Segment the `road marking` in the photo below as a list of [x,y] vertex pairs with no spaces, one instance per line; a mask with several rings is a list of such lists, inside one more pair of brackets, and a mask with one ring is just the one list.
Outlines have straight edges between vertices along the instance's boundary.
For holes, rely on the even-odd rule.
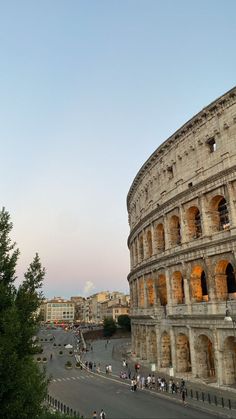
[[72,379],[70,378],[65,379],[69,381]]
[[59,377],[57,380],[57,381],[61,382],[62,381]]
[[76,378],[75,377],[71,377],[71,379],[76,380]]

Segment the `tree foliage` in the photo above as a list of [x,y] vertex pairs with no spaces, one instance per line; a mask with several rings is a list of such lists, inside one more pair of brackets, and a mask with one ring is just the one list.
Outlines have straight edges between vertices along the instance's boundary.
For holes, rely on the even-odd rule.
[[126,314],[118,316],[118,325],[122,328],[128,331],[131,331],[131,323],[130,316]]
[[14,283],[16,279],[15,274],[19,251],[11,241],[9,235],[12,228],[9,213],[3,208],[0,214],[0,403],[1,417],[8,419],[27,419],[47,417],[51,417],[51,414],[44,409],[43,402],[47,393],[47,383],[46,374],[40,370],[32,355],[34,353],[33,338],[37,331],[38,325],[38,318],[36,314],[42,299],[42,294],[41,289],[45,271],[42,267],[38,254],[34,258],[27,271],[21,284],[17,289]]
[[103,333],[105,337],[108,337],[112,336],[115,332],[117,328],[116,324],[112,317],[106,317],[108,318],[104,318],[103,325]]

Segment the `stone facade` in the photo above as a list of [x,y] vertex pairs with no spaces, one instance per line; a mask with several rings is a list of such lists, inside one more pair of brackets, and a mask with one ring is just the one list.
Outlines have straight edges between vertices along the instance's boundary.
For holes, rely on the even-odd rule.
[[128,242],[130,253],[131,269],[128,277],[131,301],[132,351],[138,359],[156,364],[158,369],[164,371],[172,367],[175,374],[188,374],[199,378],[216,381],[220,384],[231,384],[236,382],[236,360],[235,323],[224,319],[227,307],[232,319],[236,318],[236,282],[235,278],[236,262],[235,254],[236,250],[236,87],[202,110],[159,147],[144,164],[134,179],[127,197],[130,231]]

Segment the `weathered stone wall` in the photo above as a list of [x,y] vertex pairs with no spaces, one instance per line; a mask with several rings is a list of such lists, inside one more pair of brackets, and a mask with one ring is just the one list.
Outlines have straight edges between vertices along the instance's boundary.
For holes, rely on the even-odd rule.
[[130,189],[127,200],[129,219],[131,229],[128,241],[131,258],[131,270],[128,278],[130,286],[132,325],[132,347],[135,354],[142,359],[152,363],[155,357],[158,368],[168,368],[171,364],[176,372],[188,373],[205,378],[211,377],[220,383],[229,384],[236,381],[235,362],[236,351],[234,323],[225,321],[226,301],[232,315],[236,317],[236,281],[235,277],[236,261],[236,87],[204,109],[181,128],[158,148],[139,171]]

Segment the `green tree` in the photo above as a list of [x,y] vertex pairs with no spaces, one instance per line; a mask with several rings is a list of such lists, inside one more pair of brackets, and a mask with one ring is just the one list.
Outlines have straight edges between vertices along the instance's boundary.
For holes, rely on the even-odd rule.
[[106,317],[108,318],[104,318],[103,325],[103,333],[105,337],[108,337],[112,336],[115,332],[117,328],[116,324],[112,317]]
[[9,235],[12,228],[9,213],[3,208],[0,214],[0,409],[1,417],[8,419],[32,419],[55,416],[49,412],[42,406],[47,392],[47,381],[45,372],[40,371],[39,367],[33,358],[33,337],[37,331],[38,325],[38,319],[36,313],[42,298],[41,288],[45,272],[41,265],[39,257],[37,253],[24,276],[24,280],[17,290],[14,284],[16,278],[15,274],[19,250],[15,248],[15,243],[12,243]]
[[122,328],[128,331],[131,331],[131,323],[130,316],[126,314],[118,316],[117,322],[118,320],[118,325]]

